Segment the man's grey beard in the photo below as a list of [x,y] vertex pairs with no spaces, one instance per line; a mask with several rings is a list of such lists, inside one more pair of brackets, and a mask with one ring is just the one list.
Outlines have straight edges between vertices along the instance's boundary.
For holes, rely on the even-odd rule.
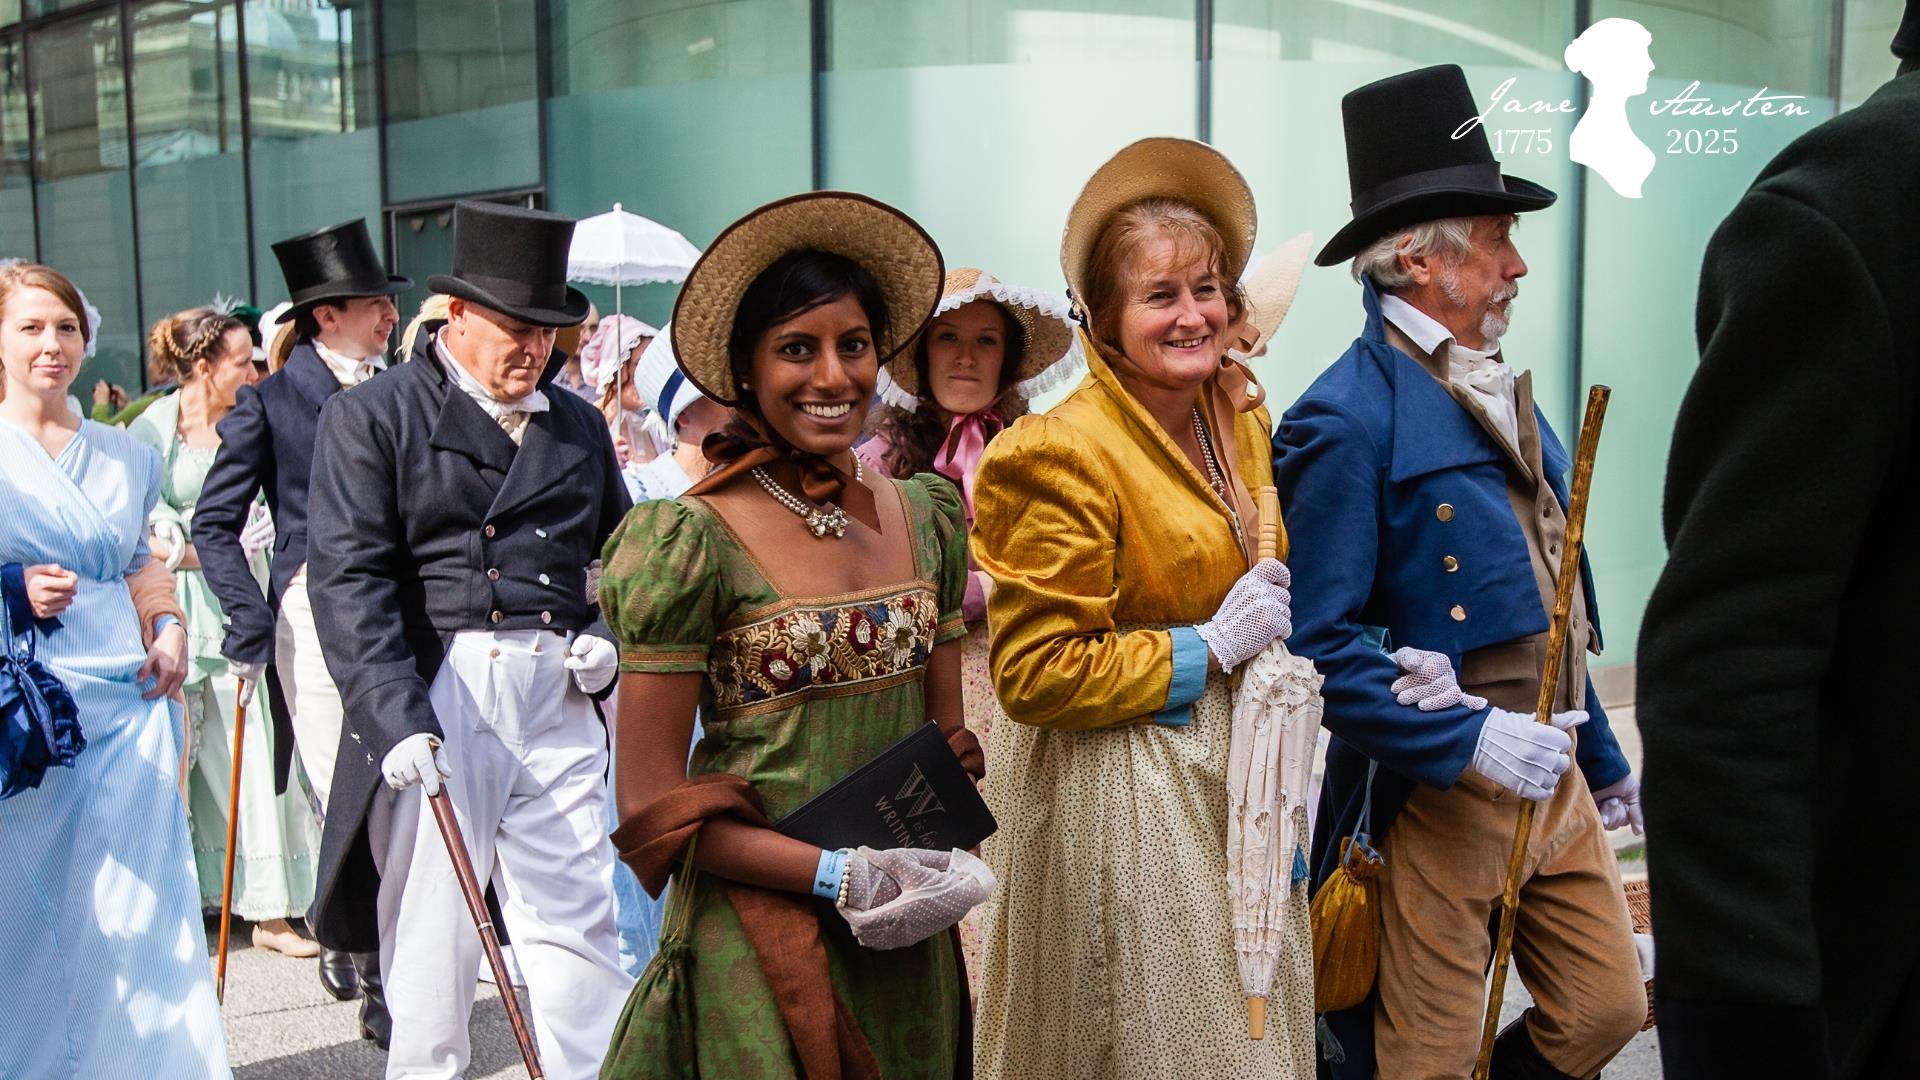
[[[1512,301],[1517,297],[1518,283],[1510,282],[1495,291],[1489,301],[1489,307],[1482,317],[1479,329],[1484,340],[1481,351],[1492,352],[1499,349],[1501,339],[1509,327],[1512,310]],[[1447,265],[1441,270],[1438,283],[1443,293],[1457,308],[1467,307],[1467,298],[1459,283],[1457,268]],[[1503,313],[1493,307],[1502,301],[1509,301]]]

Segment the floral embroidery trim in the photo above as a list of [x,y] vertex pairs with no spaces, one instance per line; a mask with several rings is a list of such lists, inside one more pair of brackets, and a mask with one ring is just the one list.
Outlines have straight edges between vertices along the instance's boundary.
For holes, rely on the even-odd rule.
[[753,709],[800,696],[835,696],[880,688],[875,683],[903,681],[925,666],[931,653],[938,616],[936,595],[927,588],[912,588],[905,592],[851,604],[790,607],[762,619],[724,631],[713,646],[708,669],[716,710]]

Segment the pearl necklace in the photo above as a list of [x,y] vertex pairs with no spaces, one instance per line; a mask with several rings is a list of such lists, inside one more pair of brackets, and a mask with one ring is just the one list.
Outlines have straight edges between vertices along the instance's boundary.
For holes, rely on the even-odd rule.
[[[838,505],[820,506],[792,493],[773,480],[763,467],[757,466],[750,471],[754,478],[774,500],[800,517],[816,538],[832,537],[838,539],[845,536],[850,520],[844,509]],[[853,483],[861,483],[863,471],[859,457],[855,454]]]
[[1195,407],[1191,413],[1194,431],[1200,446],[1207,469],[1209,485],[1226,507],[1234,535],[1244,548],[1244,538],[1241,521],[1232,501],[1227,496],[1227,485],[1215,454],[1211,438],[1203,422],[1200,411]]

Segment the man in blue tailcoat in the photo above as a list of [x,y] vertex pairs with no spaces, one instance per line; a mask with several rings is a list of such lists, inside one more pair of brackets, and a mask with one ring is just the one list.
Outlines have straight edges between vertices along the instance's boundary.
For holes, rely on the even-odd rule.
[[[1639,820],[1639,790],[1586,675],[1585,654],[1600,647],[1594,595],[1583,560],[1551,725],[1533,722],[1564,535],[1568,455],[1532,399],[1530,372],[1516,378],[1499,349],[1525,265],[1511,239],[1518,214],[1550,206],[1553,192],[1502,172],[1479,128],[1452,136],[1476,111],[1461,69],[1442,65],[1362,86],[1343,101],[1354,216],[1315,260],[1323,266],[1352,259],[1366,317],[1362,334],[1283,416],[1275,438],[1275,477],[1293,545],[1295,653],[1312,659],[1324,677],[1325,722],[1332,734],[1314,844],[1316,886],[1337,864],[1341,838],[1367,832],[1382,854],[1380,963],[1372,997],[1360,1006],[1331,1015],[1323,1052],[1335,1076],[1460,1079],[1474,1069],[1495,922],[1522,798],[1538,804],[1516,921],[1515,968],[1536,1002],[1495,1044],[1494,1078],[1594,1077],[1638,1030],[1647,1004],[1617,866],[1603,827]],[[1387,655],[1381,642],[1433,651]]]

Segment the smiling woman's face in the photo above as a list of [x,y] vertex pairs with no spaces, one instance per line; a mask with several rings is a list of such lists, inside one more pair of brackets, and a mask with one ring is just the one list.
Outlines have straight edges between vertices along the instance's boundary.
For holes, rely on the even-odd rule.
[[878,372],[870,320],[856,298],[851,293],[767,328],[754,345],[748,382],[765,422],[794,448],[805,453],[830,456],[850,449],[864,427]]
[[36,396],[63,396],[78,374],[85,350],[82,318],[52,292],[36,286],[16,286],[11,292],[0,315],[0,351],[8,383]]
[[1209,257],[1182,258],[1181,245],[1164,232],[1141,243],[1126,271],[1118,325],[1122,372],[1160,389],[1185,391],[1196,388],[1218,369],[1225,350],[1224,331],[1231,317],[1227,292]]
[[932,395],[941,409],[950,415],[968,415],[989,407],[998,396],[1002,370],[1006,354],[1010,320],[999,305],[989,300],[976,300],[934,318],[927,332],[928,379]]

